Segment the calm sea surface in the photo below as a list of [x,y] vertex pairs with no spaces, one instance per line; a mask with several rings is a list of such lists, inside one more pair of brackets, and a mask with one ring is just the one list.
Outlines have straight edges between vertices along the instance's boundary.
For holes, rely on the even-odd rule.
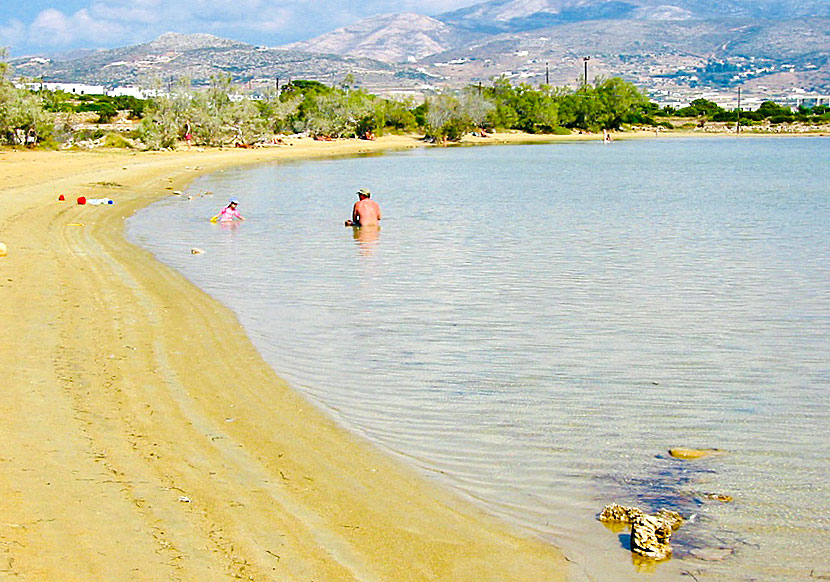
[[[281,164],[227,171],[198,179],[188,193],[214,192],[213,197],[175,197],[153,206],[129,220],[129,236],[234,310],[265,358],[284,377],[346,427],[365,436],[498,515],[555,543],[573,560],[576,580],[799,580],[830,575],[830,139],[752,139],[652,140],[648,141],[421,150],[370,157]],[[609,502],[678,510],[693,519],[674,534],[675,558],[657,565],[632,561],[626,531],[613,531],[595,520],[597,513]],[[381,232],[360,232],[343,226],[360,187],[370,188],[385,213]],[[234,229],[207,222],[233,196],[248,221]],[[724,449],[726,454],[692,462],[671,459],[666,450],[677,446]],[[731,504],[706,499],[712,493],[733,496]]]

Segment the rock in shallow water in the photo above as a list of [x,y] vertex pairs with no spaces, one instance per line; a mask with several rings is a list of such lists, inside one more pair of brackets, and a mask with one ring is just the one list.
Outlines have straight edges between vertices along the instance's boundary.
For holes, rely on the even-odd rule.
[[598,518],[600,521],[615,523],[631,523],[631,551],[642,556],[657,560],[667,559],[672,553],[670,543],[672,531],[678,529],[685,520],[679,512],[663,509],[652,515],[647,515],[640,509],[636,507],[627,507],[616,504],[605,505]]
[[672,532],[672,528],[668,521],[656,516],[642,515],[632,520],[631,535],[631,551],[640,555],[657,560],[662,560],[668,558],[672,551],[670,543]]
[[677,459],[692,460],[724,453],[721,450],[712,448],[713,449],[696,449],[677,447],[679,448],[673,448],[668,450],[669,455]]
[[667,523],[672,530],[676,530],[683,524],[684,520],[683,516],[679,513],[668,509],[662,509],[652,516],[658,518]]
[[732,496],[723,494],[711,493],[704,493],[703,496],[706,499],[714,500],[718,501],[722,503],[729,503],[733,501]]
[[599,515],[599,521],[609,522],[630,523],[637,517],[641,516],[645,513],[637,507],[627,507],[616,504],[605,505],[605,507]]

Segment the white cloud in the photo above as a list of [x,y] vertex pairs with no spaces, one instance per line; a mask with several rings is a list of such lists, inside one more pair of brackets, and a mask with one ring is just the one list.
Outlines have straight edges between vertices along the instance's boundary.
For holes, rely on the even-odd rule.
[[290,5],[285,2],[266,2],[262,0],[197,0],[183,4],[183,7],[193,15],[205,20],[220,21],[241,21],[254,22],[272,5]]
[[39,13],[29,28],[28,44],[53,47],[72,46],[81,43],[89,43],[93,46],[117,41],[123,37],[125,32],[124,24],[117,21],[98,18],[93,17],[87,9],[82,9],[71,15],[67,15],[58,10],[50,8]]
[[70,18],[59,10],[49,8],[40,13],[35,19],[30,28],[30,36],[31,40],[43,42],[48,45],[56,45],[67,44],[75,40],[76,36],[73,32],[73,28],[70,22]]
[[95,18],[129,24],[154,24],[159,22],[164,18],[162,0],[133,0],[131,1],[122,1],[96,2],[91,5],[90,12]]
[[0,48],[15,46],[25,41],[27,33],[26,27],[21,21],[14,19],[4,25],[0,26]]
[[292,20],[292,15],[286,10],[277,10],[272,12],[254,24],[253,30],[269,33],[277,33],[285,30],[290,24]]

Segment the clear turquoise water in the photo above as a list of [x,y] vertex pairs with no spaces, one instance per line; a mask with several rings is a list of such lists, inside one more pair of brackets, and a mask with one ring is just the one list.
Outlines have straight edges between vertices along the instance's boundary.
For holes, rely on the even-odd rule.
[[[801,580],[830,573],[830,161],[830,139],[678,139],[674,140],[421,150],[380,156],[271,165],[223,172],[198,179],[188,193],[215,192],[214,197],[170,198],[129,220],[129,236],[235,311],[260,351],[279,373],[339,421],[504,518],[561,546],[574,562],[575,579],[725,580]],[[594,519],[605,503],[613,501],[653,509],[671,506],[694,519],[674,534],[675,558],[658,566],[632,563],[625,532],[615,533]],[[360,187],[371,188],[385,215],[377,238],[342,227]],[[237,228],[224,228],[206,221],[233,195],[248,221]],[[673,446],[720,448],[727,454],[694,462],[675,461],[665,454]],[[729,548],[733,553],[719,562],[700,559],[711,548]],[[728,505],[703,498],[704,493],[729,494],[736,500]]]

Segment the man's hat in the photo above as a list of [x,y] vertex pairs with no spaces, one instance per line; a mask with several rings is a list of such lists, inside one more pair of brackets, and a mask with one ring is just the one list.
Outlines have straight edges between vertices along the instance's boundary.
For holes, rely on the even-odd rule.
[[371,192],[367,189],[360,189],[357,193],[358,195],[362,195],[368,197],[372,196],[371,195]]

